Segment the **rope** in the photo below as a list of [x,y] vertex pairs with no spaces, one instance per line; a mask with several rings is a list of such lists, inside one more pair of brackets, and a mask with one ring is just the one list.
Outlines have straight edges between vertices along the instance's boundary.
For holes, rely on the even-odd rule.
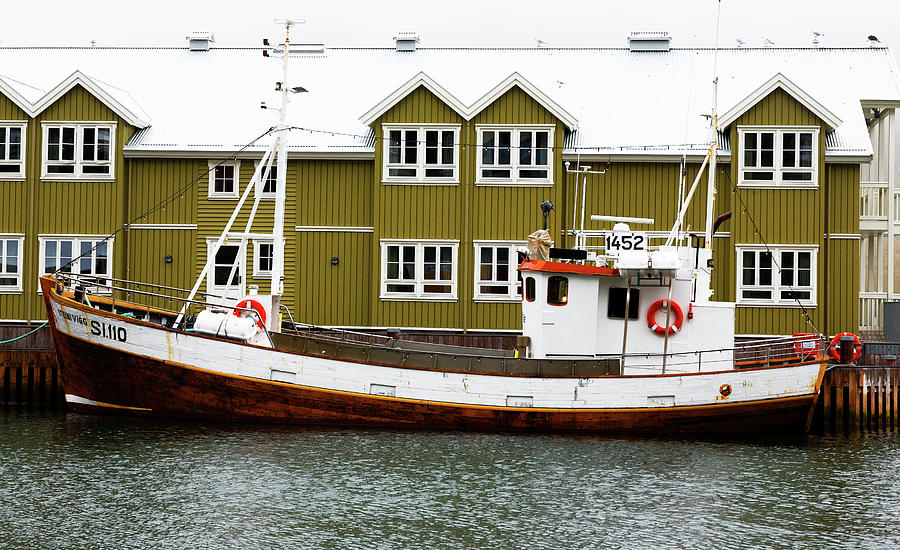
[[0,345],[11,343],[24,338],[36,332],[44,327],[49,323],[46,321],[36,328],[26,333],[11,339],[0,341]]

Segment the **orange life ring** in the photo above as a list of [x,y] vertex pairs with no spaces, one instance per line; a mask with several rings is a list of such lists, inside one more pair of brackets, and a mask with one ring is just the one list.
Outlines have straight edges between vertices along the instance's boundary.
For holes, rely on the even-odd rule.
[[[258,301],[251,299],[244,299],[236,304],[235,308],[253,309],[258,315],[258,320],[257,325],[261,330],[265,331],[266,312],[264,307]],[[238,309],[234,309],[233,314],[238,317],[249,317],[253,316],[249,312]]]
[[834,360],[838,362],[841,360],[840,353],[840,338],[844,336],[849,336],[853,337],[854,341],[852,360],[854,362],[859,359],[862,354],[863,346],[858,336],[852,333],[844,332],[835,335],[831,341],[828,349],[828,353]]
[[727,384],[722,384],[719,389],[720,393],[723,397],[726,397],[730,395],[732,391],[730,384],[725,383]]
[[[657,324],[655,317],[657,312],[668,307],[669,300],[661,299],[653,303],[648,310],[647,315],[647,319],[648,327],[654,332],[659,335],[665,335],[667,329]],[[668,328],[669,334],[677,333],[682,327],[684,317],[683,312],[679,305],[675,302],[671,301],[672,310],[675,318],[673,323]]]

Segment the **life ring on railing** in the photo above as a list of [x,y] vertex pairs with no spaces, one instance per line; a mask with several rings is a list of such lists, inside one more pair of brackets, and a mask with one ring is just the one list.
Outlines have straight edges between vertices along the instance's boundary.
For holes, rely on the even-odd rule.
[[[251,299],[244,299],[236,304],[235,308],[253,309],[258,315],[258,320],[257,325],[261,330],[265,331],[266,313],[265,308],[258,301]],[[238,317],[252,317],[252,314],[246,311],[242,311],[241,309],[234,309],[233,314]]]
[[841,359],[840,354],[840,339],[844,336],[849,336],[853,337],[854,341],[852,360],[854,362],[859,359],[862,354],[863,346],[858,336],[852,333],[844,332],[835,335],[831,341],[828,349],[828,353],[835,361],[840,362]]
[[647,319],[648,327],[654,332],[659,335],[665,335],[667,329],[657,323],[655,317],[657,312],[668,307],[668,304],[671,303],[673,313],[675,318],[673,323],[668,328],[669,334],[677,333],[682,327],[684,317],[683,312],[679,305],[675,302],[664,299],[660,299],[653,303],[648,310],[647,315]]

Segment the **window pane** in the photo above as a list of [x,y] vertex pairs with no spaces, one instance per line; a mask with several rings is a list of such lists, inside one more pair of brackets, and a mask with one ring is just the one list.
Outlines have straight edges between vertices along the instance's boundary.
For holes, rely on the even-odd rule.
[[794,281],[794,254],[791,252],[781,252],[781,285],[793,285]]
[[748,167],[757,167],[757,152],[754,150],[745,150],[744,155],[744,165]]
[[6,243],[6,251],[5,255],[6,261],[6,273],[17,273],[18,269],[18,241],[14,240],[8,240]]
[[803,132],[805,133],[800,133],[800,146],[801,150],[812,150],[812,133],[807,133]]
[[756,149],[757,145],[757,135],[754,131],[750,133],[745,133],[744,135],[745,145],[745,149]]
[[511,162],[511,151],[510,147],[511,143],[511,132],[507,131],[501,131],[498,138],[499,144],[498,164],[503,165],[509,165]]
[[522,131],[519,135],[520,139],[519,140],[519,163],[522,165],[531,165],[532,153],[531,149],[532,145],[532,132],[528,131]]
[[812,151],[800,151],[800,166],[808,168],[812,166]]
[[57,268],[56,258],[57,258],[57,241],[45,241],[45,254],[44,271],[50,273],[55,272]]
[[427,263],[434,263],[436,258],[436,247],[432,246],[426,246],[423,251],[424,253],[424,261]]
[[436,131],[430,130],[426,132],[426,155],[425,160],[426,164],[438,164],[438,152],[437,148],[438,144],[438,132]]
[[798,264],[799,268],[804,269],[809,269],[811,266],[811,252],[798,252]]
[[792,167],[796,166],[795,161],[795,151],[784,150],[783,153],[783,157],[782,162],[784,167]]
[[387,287],[387,292],[408,293],[414,293],[414,285],[404,284],[388,284]]
[[747,285],[755,285],[755,264],[756,252],[748,251],[743,252],[742,284]]
[[761,149],[774,149],[774,133],[770,132],[762,132],[761,135]]
[[568,280],[566,277],[558,276],[551,276],[548,280],[548,290],[547,303],[553,305],[564,305],[567,303],[568,293]]
[[535,299],[535,279],[532,277],[527,277],[525,280],[525,299],[530,302],[533,302]]
[[445,247],[441,247],[441,252],[440,257],[442,263],[448,263],[452,262],[452,248],[448,246],[443,246]]
[[417,164],[417,146],[418,148],[417,139],[417,131],[413,130],[407,130],[405,133],[404,153],[405,157],[403,161],[404,164]]
[[70,272],[72,267],[68,264],[72,261],[73,241],[69,241],[59,241],[59,247],[60,251],[59,256],[59,263],[58,268],[66,272]]
[[760,158],[760,167],[774,167],[774,156],[773,151],[768,150],[762,150]]
[[453,164],[454,152],[454,133],[451,131],[444,131],[442,134],[442,143],[441,164]]
[[759,285],[764,286],[768,286],[772,284],[772,258],[771,254],[767,252],[760,253],[759,261],[760,265],[759,272]]
[[548,146],[549,132],[535,132],[536,142],[536,147],[537,147],[535,159],[535,164],[544,166],[548,164]]
[[215,260],[215,264],[233,264],[237,258],[239,246],[235,245],[222,245],[216,253]]
[[783,137],[783,149],[796,149],[796,134],[792,133],[784,133],[782,137]]
[[391,130],[389,133],[389,158],[388,162],[396,164],[400,162],[400,140],[401,132],[398,130]]

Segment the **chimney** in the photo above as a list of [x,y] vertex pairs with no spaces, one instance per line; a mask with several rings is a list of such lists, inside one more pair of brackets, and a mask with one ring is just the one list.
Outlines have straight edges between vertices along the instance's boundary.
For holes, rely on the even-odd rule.
[[394,37],[396,51],[401,52],[412,52],[416,50],[419,40],[419,36],[414,32],[402,32]]
[[211,32],[201,31],[195,31],[186,37],[190,51],[208,51],[210,48],[210,44],[215,42],[215,38]]
[[632,32],[628,38],[629,50],[632,52],[665,52],[669,51],[670,47],[671,36],[666,32]]

